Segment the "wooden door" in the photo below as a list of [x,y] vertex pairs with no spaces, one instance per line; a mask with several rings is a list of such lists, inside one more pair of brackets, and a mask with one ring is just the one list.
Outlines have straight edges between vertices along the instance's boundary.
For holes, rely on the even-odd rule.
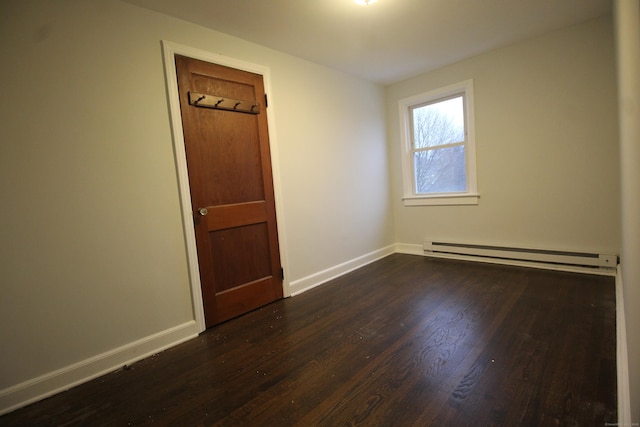
[[247,312],[283,297],[282,274],[278,241],[274,195],[263,80],[261,75],[176,55],[175,59],[194,222],[206,325],[208,327]]

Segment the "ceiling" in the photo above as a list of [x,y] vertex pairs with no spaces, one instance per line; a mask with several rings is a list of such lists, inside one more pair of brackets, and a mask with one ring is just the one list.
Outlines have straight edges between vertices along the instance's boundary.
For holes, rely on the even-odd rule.
[[381,84],[390,84],[489,50],[508,45],[530,37],[579,23],[611,12],[611,0],[380,0],[368,6],[357,5],[351,0],[124,0],[130,3],[188,21]]

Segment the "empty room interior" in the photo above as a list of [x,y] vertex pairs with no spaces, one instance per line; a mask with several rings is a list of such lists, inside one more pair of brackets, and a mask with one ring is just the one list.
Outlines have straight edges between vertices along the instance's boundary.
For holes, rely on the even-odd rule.
[[[0,146],[0,425],[359,425],[638,425],[640,421],[640,55],[640,8],[638,0],[528,0],[519,2],[456,0],[303,1],[220,0],[8,0],[0,5],[0,48],[3,54]],[[452,127],[435,138],[428,117]],[[259,183],[260,198],[251,195],[250,175]]]

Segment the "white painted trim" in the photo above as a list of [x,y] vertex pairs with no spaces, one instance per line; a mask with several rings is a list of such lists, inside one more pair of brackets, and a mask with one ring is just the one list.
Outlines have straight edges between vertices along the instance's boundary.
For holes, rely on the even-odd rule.
[[404,206],[440,206],[463,205],[479,205],[479,194],[462,193],[460,194],[441,194],[437,196],[416,196],[404,197],[403,200]]
[[357,269],[394,253],[395,251],[395,245],[391,245],[384,248],[377,250],[324,270],[294,281],[290,283],[291,295],[293,296],[297,295]]
[[[403,183],[403,200],[405,206],[440,205],[477,205],[479,201],[477,179],[477,162],[475,134],[474,99],[473,79],[467,80],[432,90],[428,92],[400,99],[398,103],[400,134],[400,149]],[[466,120],[465,124],[466,136],[465,140],[466,154],[467,191],[463,193],[450,194],[436,193],[429,195],[416,194],[413,176],[413,161],[411,157],[411,149],[412,145],[409,109],[416,105],[463,93],[465,100],[465,112]]]
[[629,374],[626,323],[624,305],[624,290],[622,278],[622,269],[618,264],[615,284],[616,288],[616,342],[617,346],[616,351],[617,380],[618,422],[618,426],[632,426]]
[[174,150],[178,179],[183,225],[185,238],[194,317],[200,332],[206,330],[205,321],[196,245],[191,215],[192,209],[190,197],[190,189],[188,181],[188,173],[186,163],[186,154],[185,150],[177,84],[177,74],[174,59],[176,53],[185,54],[188,49],[163,40],[162,44],[163,49],[165,80],[169,103],[171,127],[173,136]]
[[[195,237],[192,220],[192,211],[191,200],[180,108],[174,57],[177,54],[262,75],[266,93],[271,95],[271,84],[270,69],[264,66],[251,63],[164,40],[162,42],[166,84],[169,104],[171,125],[176,165],[178,176],[180,197],[188,263],[194,315],[195,320],[202,333],[206,328]],[[286,275],[283,284],[283,292],[286,297],[290,294],[285,246],[284,248],[285,237],[280,175],[280,170],[274,119],[275,109],[273,96],[269,96],[269,105],[267,109],[267,116],[276,209],[276,217],[278,228],[281,262]]]
[[498,258],[482,257],[478,257],[463,255],[425,252],[422,245],[416,244],[406,244],[398,243],[396,246],[396,252],[401,253],[425,256],[436,258],[459,260],[504,265],[534,268],[567,272],[581,273],[604,276],[615,276],[616,272],[615,268],[591,268],[585,267],[553,264],[537,262],[511,260]]
[[149,336],[125,345],[94,356],[90,358],[10,387],[0,391],[0,415],[10,412],[14,410],[71,388],[121,368],[125,365],[130,364],[191,339],[197,336],[199,332],[195,320]]

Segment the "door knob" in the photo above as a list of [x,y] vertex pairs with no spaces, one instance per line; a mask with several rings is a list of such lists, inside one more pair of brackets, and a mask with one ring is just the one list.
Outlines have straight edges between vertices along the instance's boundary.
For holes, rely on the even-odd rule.
[[199,215],[204,216],[206,216],[208,214],[208,210],[205,208],[199,208],[198,211]]

